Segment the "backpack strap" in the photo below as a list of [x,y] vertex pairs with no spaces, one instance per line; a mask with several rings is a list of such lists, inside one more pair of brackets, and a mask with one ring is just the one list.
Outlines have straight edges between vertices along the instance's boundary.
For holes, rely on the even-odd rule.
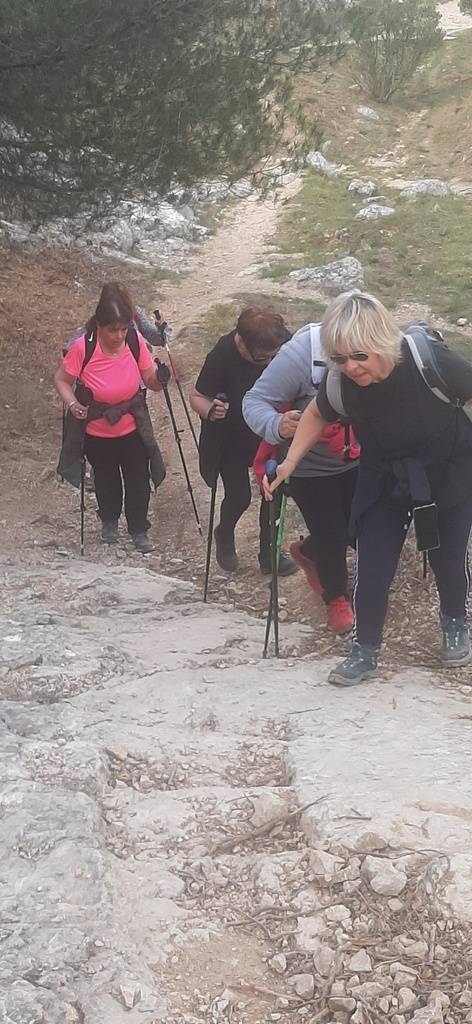
[[320,324],[310,323],[309,325],[311,352],[311,376],[314,389],[318,390],[326,368],[326,363],[322,358],[322,352],[320,338]]
[[139,363],[140,351],[139,341],[138,336],[137,329],[134,323],[129,326],[126,337],[125,342],[129,347],[132,354],[136,362]]
[[342,397],[342,374],[337,370],[329,370],[326,379],[326,396],[330,405],[344,421],[343,425],[344,431],[343,460],[346,462],[350,461],[351,451],[351,434],[350,425],[347,418],[347,414]]
[[347,418],[347,413],[343,402],[342,393],[342,374],[337,370],[329,369],[326,379],[326,395],[329,403],[335,412],[342,418]]
[[[79,377],[81,376],[86,366],[92,357],[96,347],[97,341],[96,331],[93,330],[85,334],[85,348],[84,357]],[[125,340],[125,344],[128,345],[133,356],[137,363],[139,363],[140,352],[139,341],[136,327],[133,322],[128,329]]]
[[97,339],[96,331],[93,330],[85,334],[85,345],[84,356],[79,376],[80,379],[86,366],[92,357],[96,347]]
[[[457,406],[462,404],[458,398],[452,394],[440,371],[434,351],[435,342],[429,335],[426,329],[420,325],[416,324],[408,328],[408,333],[404,334],[404,338],[417,369],[425,383],[434,395],[443,402]],[[438,331],[437,344],[444,344],[442,337]]]

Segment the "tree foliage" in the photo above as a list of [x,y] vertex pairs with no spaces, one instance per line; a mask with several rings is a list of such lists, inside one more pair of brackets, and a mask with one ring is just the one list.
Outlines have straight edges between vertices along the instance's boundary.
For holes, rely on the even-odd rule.
[[409,80],[426,56],[442,42],[443,37],[439,27],[440,19],[435,0],[352,0],[347,12],[347,19],[350,36],[356,47],[354,60],[358,80],[377,101],[387,102],[395,92]]
[[38,218],[52,213],[70,213],[94,203],[128,197],[145,188],[165,191],[175,180],[187,185],[209,176],[225,174],[234,179],[248,172],[261,159],[277,152],[289,124],[291,151],[311,130],[293,100],[293,80],[298,68],[313,66],[333,53],[342,0],[329,0],[320,7],[301,0],[31,0],[0,0],[0,203],[6,212],[32,210]]
[[472,0],[460,0],[459,4],[461,12],[465,14],[472,14]]

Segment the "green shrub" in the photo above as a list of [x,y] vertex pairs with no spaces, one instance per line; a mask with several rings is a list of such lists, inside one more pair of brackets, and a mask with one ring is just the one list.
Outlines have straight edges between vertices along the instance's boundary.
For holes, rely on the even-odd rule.
[[381,102],[387,102],[393,94],[409,80],[427,55],[442,42],[443,36],[439,27],[439,15],[434,0],[354,0],[346,12],[349,35],[356,48],[354,61],[357,80],[373,98]]

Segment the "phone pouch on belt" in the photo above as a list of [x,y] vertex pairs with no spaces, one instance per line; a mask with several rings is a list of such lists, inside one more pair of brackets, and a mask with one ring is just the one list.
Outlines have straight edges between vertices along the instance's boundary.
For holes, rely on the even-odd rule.
[[438,510],[435,503],[424,504],[413,508],[413,517],[416,536],[417,548],[419,552],[425,552],[440,548]]

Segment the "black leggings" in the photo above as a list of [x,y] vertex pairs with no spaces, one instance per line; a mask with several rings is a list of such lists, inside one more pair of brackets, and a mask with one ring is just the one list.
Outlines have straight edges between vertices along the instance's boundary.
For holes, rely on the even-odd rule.
[[[250,506],[252,494],[247,460],[236,451],[224,453],[220,470],[220,474],[224,485],[224,498],[221,505],[220,516],[221,536],[230,538],[233,536],[235,527],[242,515]],[[260,504],[259,515],[260,538],[259,542],[261,558],[270,558],[269,509],[269,504],[263,497]],[[282,494],[278,493],[276,500],[280,504]]]
[[[354,596],[354,606],[356,621],[356,637],[359,643],[377,646],[381,643],[384,622],[387,610],[389,588],[394,577],[411,518],[404,510],[393,507],[384,499],[380,499],[363,515],[358,533],[357,544],[358,549],[357,578]],[[472,520],[472,495],[463,502],[450,508],[439,511],[439,527],[440,547],[428,553],[429,562],[434,573],[439,594],[441,614],[459,618],[465,615],[469,588],[468,543]]]
[[347,576],[346,553],[348,545],[348,529],[352,499],[357,480],[357,467],[328,476],[306,477],[290,477],[290,493],[299,508],[310,534],[303,547],[303,554],[314,560],[323,590],[323,598],[327,604],[338,596],[347,596]]
[[148,456],[139,432],[135,431],[122,437],[112,438],[101,438],[85,434],[85,453],[94,470],[95,480],[95,490],[100,518],[104,524],[117,521],[121,514],[123,502],[123,477],[125,496],[125,513],[129,533],[133,535],[147,531],[150,525],[147,516],[150,494]]

